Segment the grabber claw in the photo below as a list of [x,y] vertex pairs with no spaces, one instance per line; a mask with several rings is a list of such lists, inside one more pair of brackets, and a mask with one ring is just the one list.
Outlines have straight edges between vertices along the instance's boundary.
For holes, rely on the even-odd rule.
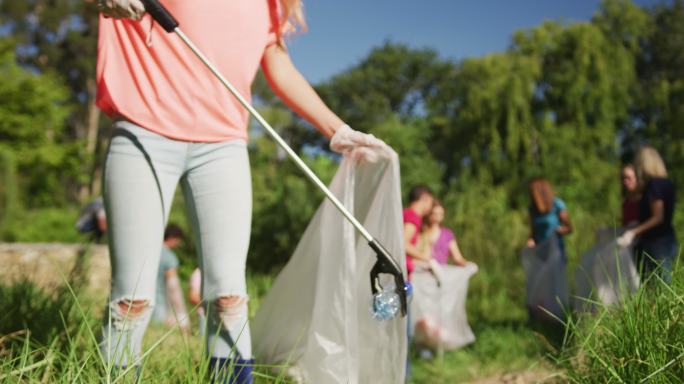
[[395,293],[399,296],[401,305],[401,312],[402,316],[406,316],[407,312],[407,290],[406,285],[401,268],[399,266],[386,249],[375,239],[371,240],[368,245],[376,252],[377,260],[370,272],[371,288],[372,294],[374,295],[382,291],[382,285],[380,283],[379,274],[389,274],[393,276],[395,284]]

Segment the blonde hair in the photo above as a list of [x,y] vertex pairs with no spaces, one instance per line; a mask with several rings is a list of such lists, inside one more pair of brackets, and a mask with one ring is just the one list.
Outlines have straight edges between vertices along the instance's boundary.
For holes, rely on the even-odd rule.
[[639,184],[643,187],[649,179],[659,177],[666,178],[668,175],[664,162],[658,152],[653,147],[645,146],[640,148],[637,154],[634,162],[634,166]]
[[303,32],[307,30],[307,26],[305,18],[302,0],[279,0],[281,9],[279,31],[279,39],[282,43],[283,36],[299,32]]

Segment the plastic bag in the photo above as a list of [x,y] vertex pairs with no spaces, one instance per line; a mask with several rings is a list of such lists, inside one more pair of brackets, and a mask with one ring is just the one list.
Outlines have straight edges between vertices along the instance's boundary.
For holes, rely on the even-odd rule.
[[568,294],[568,287],[564,261],[561,255],[561,250],[556,236],[550,236],[548,239],[534,247],[528,247],[523,250],[521,260],[526,276],[526,305],[531,312],[542,317],[549,317],[549,313],[558,318],[563,319],[569,303]]
[[634,247],[621,248],[616,243],[616,238],[621,234],[611,230],[601,230],[597,235],[599,242],[594,246],[584,253],[581,264],[577,267],[575,274],[575,285],[576,289],[575,308],[579,310],[593,310],[595,305],[594,301],[607,305],[615,304],[625,297],[635,292],[639,286],[639,276],[633,259]]
[[432,272],[424,268],[417,267],[412,276],[413,291],[414,293],[411,305],[411,326],[414,330],[414,342],[419,345],[439,350],[453,350],[469,344],[475,341],[475,337],[467,321],[466,302],[469,280],[472,275],[477,271],[477,266],[471,262],[463,267],[446,265],[439,267],[439,283]]
[[[407,319],[401,317],[388,321],[373,320],[371,310],[370,271],[377,258],[367,243],[327,199],[319,207],[290,260],[279,275],[261,305],[252,323],[254,351],[260,363],[289,366],[285,374],[308,383],[404,383],[407,343]],[[379,240],[405,270],[398,156],[393,151],[390,157],[373,164],[353,164],[349,159],[344,159],[329,188],[368,230]]]

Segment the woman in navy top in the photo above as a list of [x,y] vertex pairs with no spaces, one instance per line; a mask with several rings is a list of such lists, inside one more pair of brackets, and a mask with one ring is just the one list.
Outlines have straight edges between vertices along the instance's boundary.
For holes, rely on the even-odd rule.
[[675,206],[675,187],[671,180],[667,178],[667,170],[661,157],[653,147],[645,146],[638,151],[635,162],[635,167],[640,188],[642,192],[641,199],[639,203],[639,225],[627,231],[617,241],[622,246],[628,246],[636,239],[636,260],[643,278],[649,277],[651,273],[657,270],[662,278],[669,283],[671,279],[671,273],[678,250],[678,246],[673,225],[673,217]]

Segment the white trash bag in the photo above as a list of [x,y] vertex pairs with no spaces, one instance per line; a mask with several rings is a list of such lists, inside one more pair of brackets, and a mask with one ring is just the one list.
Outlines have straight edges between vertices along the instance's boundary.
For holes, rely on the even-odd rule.
[[417,266],[411,277],[414,292],[411,307],[411,326],[414,330],[414,342],[418,345],[441,351],[445,351],[457,349],[472,343],[476,340],[467,320],[466,302],[469,280],[471,276],[477,272],[477,266],[470,262],[465,266],[439,266],[438,279],[430,270]]
[[[275,280],[252,322],[254,352],[259,363],[287,367],[284,373],[297,381],[316,384],[339,383],[404,383],[407,348],[407,324],[405,316],[388,321],[380,321],[372,319],[371,302],[370,270],[376,261],[376,256],[364,238],[358,234],[337,209],[326,199],[319,208],[306,230],[290,260]],[[355,216],[388,250],[405,272],[399,164],[397,155],[392,151],[390,157],[373,164],[356,164],[344,158],[330,186],[331,190]],[[389,276],[385,276],[384,284],[394,280]]]
[[542,317],[549,317],[549,313],[558,318],[563,319],[568,308],[568,288],[565,264],[562,258],[557,236],[550,236],[548,239],[534,247],[526,247],[522,252],[521,260],[526,276],[526,305],[529,310]]
[[602,230],[596,235],[599,240],[597,244],[584,253],[581,263],[575,271],[575,286],[576,290],[575,309],[579,310],[590,311],[595,309],[595,302],[605,305],[611,305],[617,303],[637,290],[639,286],[639,276],[633,259],[634,247],[621,248],[617,245],[616,239],[620,234],[619,232]]

